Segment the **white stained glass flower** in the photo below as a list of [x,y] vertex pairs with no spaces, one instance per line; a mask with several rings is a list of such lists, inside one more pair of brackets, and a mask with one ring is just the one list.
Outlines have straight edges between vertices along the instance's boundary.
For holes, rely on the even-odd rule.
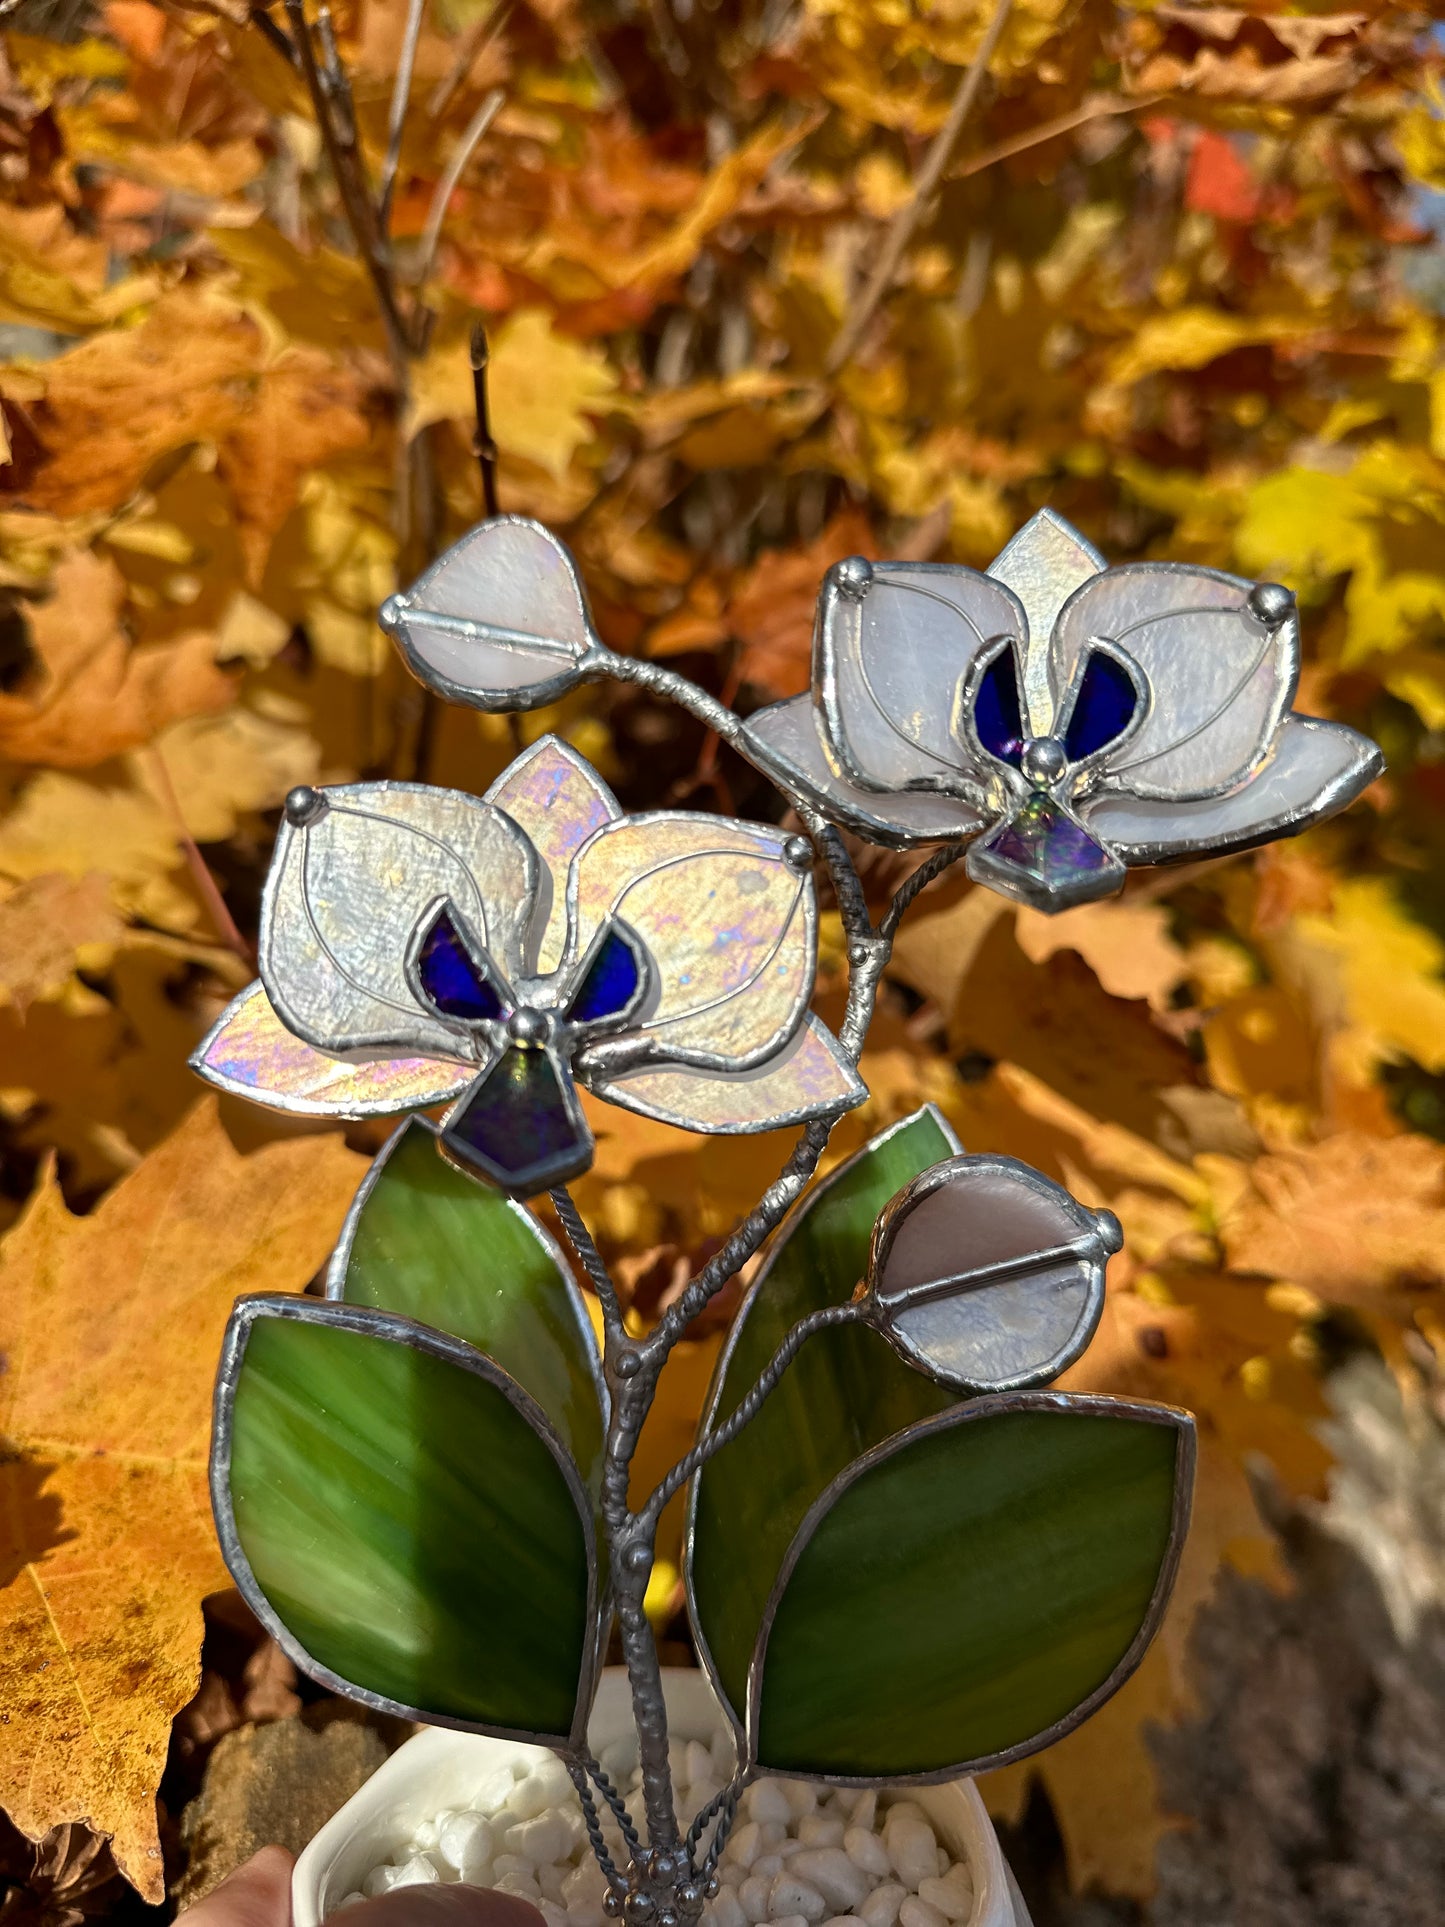
[[1235,851],[1294,832],[1351,802],[1384,766],[1375,744],[1343,725],[1290,713],[1298,672],[1298,622],[1291,592],[1189,564],[1145,563],[1112,567],[1064,521],[1046,510],[1032,518],[984,574],[958,566],[847,560],[830,571],[819,600],[812,694],[771,706],[748,719],[743,749],[758,766],[841,824],[890,847],[971,839],[966,867],[974,878],[1044,910],[1057,910],[1117,891],[1128,866]]
[[291,793],[263,898],[259,980],[233,1002],[191,1060],[208,1082],[287,1111],[346,1118],[393,1114],[452,1100],[439,1141],[453,1161],[520,1197],[561,1182],[589,1165],[594,1145],[574,1085],[645,1115],[711,1134],[755,1132],[850,1108],[867,1094],[833,1036],[808,1009],[817,957],[811,845],[772,828],[709,815],[663,812],[627,817],[585,760],[550,736],[518,758],[485,798],[409,783],[381,782]]

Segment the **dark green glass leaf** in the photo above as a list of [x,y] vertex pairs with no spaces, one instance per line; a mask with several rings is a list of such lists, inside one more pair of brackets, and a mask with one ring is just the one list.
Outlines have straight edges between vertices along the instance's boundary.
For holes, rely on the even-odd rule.
[[545,1435],[546,1420],[526,1395],[470,1348],[376,1312],[280,1296],[240,1301],[228,1335],[212,1482],[223,1545],[243,1594],[306,1670],[332,1684],[430,1720],[565,1740],[590,1704],[596,1622],[591,1506],[560,1446]]
[[[701,1654],[721,1695],[741,1721],[749,1664],[765,1606],[793,1535],[819,1493],[858,1455],[915,1422],[949,1408],[956,1399],[902,1363],[879,1333],[847,1326],[813,1336],[752,1422],[701,1471],[694,1483],[688,1569],[689,1598]],[[922,1170],[958,1152],[958,1142],[937,1111],[927,1106],[874,1140],[813,1191],[791,1220],[742,1309],[722,1359],[709,1404],[709,1422],[721,1422],[745,1396],[791,1326],[819,1307],[846,1301],[865,1272],[875,1218],[892,1196]]]
[[562,1437],[591,1490],[598,1486],[603,1441],[602,1384],[594,1334],[581,1294],[555,1247],[525,1207],[459,1171],[438,1154],[435,1130],[413,1117],[395,1133],[379,1155],[357,1199],[328,1277],[328,1297],[394,1312],[463,1339],[494,1360],[535,1398]]
[[1024,1393],[975,1401],[894,1441],[839,1483],[800,1532],[769,1633],[760,1644],[758,1702],[752,1713],[757,1759],[776,1770],[868,1779],[969,1770],[1046,1745],[1119,1685],[1139,1658],[1172,1582],[1192,1484],[1193,1426],[1184,1414],[1117,1401]]

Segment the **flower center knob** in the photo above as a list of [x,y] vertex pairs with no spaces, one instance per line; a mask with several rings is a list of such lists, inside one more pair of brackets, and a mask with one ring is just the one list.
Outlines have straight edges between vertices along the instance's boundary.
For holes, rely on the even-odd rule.
[[513,1011],[507,1019],[507,1032],[512,1041],[521,1047],[532,1048],[539,1047],[547,1042],[551,1028],[550,1021],[545,1012],[523,1006]]
[[1028,739],[1022,747],[1020,766],[1025,779],[1036,788],[1046,788],[1059,778],[1067,767],[1068,759],[1064,744],[1057,737],[1047,736]]

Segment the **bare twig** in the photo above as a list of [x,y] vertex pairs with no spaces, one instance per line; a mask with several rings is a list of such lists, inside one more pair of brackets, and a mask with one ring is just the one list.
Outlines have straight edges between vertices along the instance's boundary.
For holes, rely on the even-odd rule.
[[973,154],[957,166],[948,170],[947,179],[954,180],[967,178],[998,163],[1098,119],[1132,114],[1149,109],[1168,97],[1167,93],[1157,93],[1130,100],[1115,96],[1105,96]]
[[300,57],[295,46],[289,37],[270,16],[264,0],[258,0],[250,15],[253,23],[275,50],[296,70],[300,71]]
[[933,142],[916,181],[912,197],[896,214],[857,306],[840,331],[826,361],[827,372],[834,373],[853,355],[877,308],[890,287],[914,230],[938,187],[959,136],[973,108],[1012,7],[1012,0],[999,0],[974,61],[964,75],[944,123]]
[[[393,364],[400,383],[405,386],[409,349],[409,330],[398,303],[389,260],[354,138],[349,145],[337,118],[333,82],[318,62],[315,43],[301,0],[283,0],[318,125],[351,231],[374,287]],[[323,31],[323,50],[329,41],[329,18]],[[340,111],[345,114],[349,105],[349,89]]]
[[478,20],[462,32],[457,41],[452,66],[433,91],[427,103],[426,112],[429,119],[434,121],[444,113],[482,50],[503,31],[511,15],[511,4],[499,5],[492,15]]
[[501,107],[504,97],[502,89],[492,89],[476,110],[434,191],[413,280],[419,287],[430,274],[449,202],[473,153]]
[[487,380],[490,352],[484,323],[478,321],[473,328],[470,341],[470,355],[473,380],[475,411],[474,449],[480,469],[484,514],[489,518],[498,515],[497,472],[498,449],[490,430]]
[[236,925],[218,885],[188,828],[176,790],[159,744],[153,742],[145,752],[165,807],[171,817],[176,836],[194,883],[215,929],[225,944],[253,971],[256,966],[255,954]]
[[388,142],[378,182],[378,219],[383,232],[389,231],[391,210],[409,101],[418,43],[424,18],[426,0],[408,0],[408,10],[391,99],[388,122]]

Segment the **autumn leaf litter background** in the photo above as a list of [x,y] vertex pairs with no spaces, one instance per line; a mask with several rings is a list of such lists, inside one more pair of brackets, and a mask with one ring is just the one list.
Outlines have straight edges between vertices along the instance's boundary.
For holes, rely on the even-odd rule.
[[[203,1489],[210,1381],[227,1308],[240,1290],[306,1288],[381,1133],[317,1131],[201,1097],[184,1058],[250,970],[258,896],[281,799],[294,783],[394,773],[482,790],[519,746],[554,728],[595,761],[627,801],[777,815],[778,799],[691,722],[630,692],[595,688],[518,721],[443,710],[411,683],[373,621],[377,603],[480,514],[467,338],[486,320],[501,503],[554,525],[578,554],[605,639],[671,661],[746,707],[803,689],[817,580],[849,552],[985,563],[1035,507],[1053,504],[1116,560],[1166,555],[1288,581],[1301,595],[1308,655],[1299,707],[1368,729],[1390,770],[1345,818],[1248,857],[1135,876],[1122,900],[1046,918],[954,880],[929,890],[905,927],[864,1068],[872,1098],[838,1130],[836,1151],[932,1099],[970,1147],[1024,1156],[1124,1222],[1103,1330],[1070,1383],[1188,1405],[1200,1418],[1202,1483],[1177,1604],[1141,1674],[1077,1735],[985,1787],[1041,1922],[1423,1920],[1445,1872],[1445,1520],[1439,1498],[1445,1247],[1445,278],[1436,237],[1445,155],[1436,32],[1423,13],[935,0],[634,7],[621,0],[438,1],[421,29],[379,275],[358,250],[302,79],[243,0],[191,7],[28,0],[9,11],[0,89],[0,387],[7,440],[0,519],[0,1797],[5,1915],[74,1920],[194,1891],[287,1815],[285,1773],[348,1788],[396,1735],[356,1735],[228,1600]],[[599,1160],[576,1194],[644,1319],[653,1315],[783,1161],[787,1139],[709,1141],[596,1108]],[[358,0],[333,20],[371,185],[382,175],[406,6]],[[650,1441],[654,1462],[681,1451],[721,1335],[718,1319],[681,1350]],[[927,157],[988,34],[976,98],[930,197]],[[820,1009],[839,1001],[840,935],[825,916]],[[651,1598],[665,1640],[683,1638],[673,1566]],[[859,849],[870,889],[890,889],[907,861]]]

